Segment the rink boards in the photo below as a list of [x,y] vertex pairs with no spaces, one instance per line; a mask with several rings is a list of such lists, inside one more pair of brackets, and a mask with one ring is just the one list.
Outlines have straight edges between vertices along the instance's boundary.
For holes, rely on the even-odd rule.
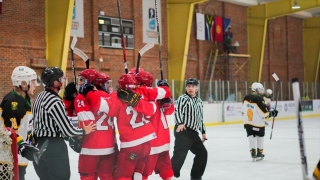
[[[243,123],[242,114],[242,102],[234,102],[210,103],[204,102],[204,121],[207,126],[230,124]],[[279,111],[278,115],[275,120],[296,119],[296,114],[294,101],[278,101],[276,109]],[[315,100],[309,100],[301,101],[302,107],[302,117],[305,118],[320,117],[320,100],[319,99]],[[170,127],[174,125],[174,117],[173,115],[167,116]],[[271,108],[275,108],[275,101],[271,101]]]

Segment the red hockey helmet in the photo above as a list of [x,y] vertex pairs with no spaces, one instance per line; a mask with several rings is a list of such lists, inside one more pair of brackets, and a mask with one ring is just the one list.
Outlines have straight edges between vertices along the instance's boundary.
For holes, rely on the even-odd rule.
[[106,91],[107,93],[108,91],[108,85],[111,80],[111,78],[106,74],[102,73],[98,73],[98,78],[93,81],[93,83],[97,88],[97,89]]
[[81,72],[80,73],[79,77],[82,78],[86,79],[86,82],[84,83],[88,83],[92,84],[94,80],[99,78],[99,74],[96,70],[92,69],[86,69]]
[[134,89],[136,88],[136,84],[137,84],[136,80],[133,74],[124,74],[119,78],[118,82],[119,88],[125,89],[127,88]]
[[151,87],[154,81],[154,79],[151,73],[144,71],[140,71],[139,73],[135,75],[136,80],[138,85],[145,85],[149,87]]
[[[131,69],[130,70],[128,73],[130,74],[134,74],[135,76],[136,72],[136,67],[134,67]],[[140,72],[145,71],[141,68],[139,68],[138,72]]]
[[103,73],[98,73],[98,76],[93,82],[94,85],[104,83],[108,83],[111,79],[107,74]]

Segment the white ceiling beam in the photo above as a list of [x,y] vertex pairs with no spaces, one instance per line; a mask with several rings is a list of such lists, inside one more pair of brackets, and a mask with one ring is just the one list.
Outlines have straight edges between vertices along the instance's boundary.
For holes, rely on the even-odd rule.
[[[218,0],[220,1],[233,4],[244,6],[255,6],[259,4],[263,4],[273,2],[278,0]],[[291,16],[299,18],[310,18],[315,16],[319,16],[320,14],[320,8],[315,8],[311,10],[297,12],[290,15]]]
[[218,0],[221,1],[226,2],[239,5],[246,6],[254,6],[259,4],[263,4],[275,1],[277,0]]
[[228,3],[240,5],[245,6],[251,6],[258,5],[258,4],[257,0],[220,0],[218,1],[228,2]]
[[307,18],[312,18],[313,16],[311,13],[303,11],[299,12],[298,12],[288,15],[290,16],[300,18],[304,18],[302,19]]

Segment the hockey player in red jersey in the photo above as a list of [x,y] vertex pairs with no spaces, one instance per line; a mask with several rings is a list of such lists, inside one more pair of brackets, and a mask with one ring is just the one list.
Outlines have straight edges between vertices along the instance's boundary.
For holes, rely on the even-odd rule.
[[[148,72],[143,70],[142,68],[139,68],[139,72],[140,73],[136,74],[136,69],[134,66],[129,72],[129,74],[134,74],[137,82],[138,87],[142,87],[140,88],[138,88],[139,94],[146,96],[146,99],[150,101],[161,100],[161,99],[170,98],[171,94],[170,90],[167,82],[166,85],[162,85],[157,87],[152,87],[152,85],[154,81],[154,79],[151,73]],[[162,81],[160,82],[164,82],[166,81]]]
[[70,82],[64,89],[64,93],[63,98],[62,100],[66,108],[67,116],[72,117],[76,117],[76,113],[74,111],[74,100],[76,96],[77,91],[76,86],[74,83],[75,82]]
[[119,180],[131,180],[133,174],[135,179],[142,179],[142,173],[146,159],[150,152],[150,141],[156,137],[152,124],[146,119],[154,114],[156,110],[155,103],[146,101],[143,97],[131,90],[136,88],[136,81],[133,74],[123,74],[118,81],[118,88],[117,94],[111,94],[110,97],[105,97],[101,96],[94,90],[92,85],[85,85],[81,87],[79,92],[85,96],[88,103],[95,106],[98,112],[105,113],[109,116],[117,118],[117,125],[119,133],[120,142],[120,151],[117,158],[116,179]]
[[170,180],[173,176],[172,166],[169,153],[170,147],[170,131],[166,117],[166,115],[172,114],[174,110],[174,107],[170,98],[171,95],[168,83],[164,80],[160,80],[158,83],[158,87],[152,87],[154,79],[151,73],[144,71],[140,71],[135,76],[137,83],[140,87],[137,89],[137,92],[145,97],[150,101],[156,101],[157,109],[155,113],[152,117],[148,118],[152,124],[156,132],[157,138],[151,141],[151,148],[150,155],[148,156],[146,164],[144,168],[143,175],[143,180],[147,180],[148,178],[154,171],[159,174],[161,178],[165,180]]
[[[96,131],[90,134],[83,137],[81,150],[79,156],[78,169],[80,176],[80,180],[96,180],[98,177],[102,180],[108,180],[112,179],[113,173],[115,153],[114,144],[115,137],[114,130],[113,119],[104,113],[99,112],[98,107],[94,104],[89,104],[83,95],[79,93],[76,97],[74,101],[74,107],[78,117],[79,122],[84,122],[85,124],[89,124],[93,121],[96,125]],[[98,72],[93,69],[86,69],[80,73],[79,80],[79,85],[85,84],[89,84],[93,85],[96,90],[96,96],[107,97],[110,95],[106,92],[107,88],[107,84],[110,79],[109,76],[102,74]],[[83,123],[79,123],[80,128]]]

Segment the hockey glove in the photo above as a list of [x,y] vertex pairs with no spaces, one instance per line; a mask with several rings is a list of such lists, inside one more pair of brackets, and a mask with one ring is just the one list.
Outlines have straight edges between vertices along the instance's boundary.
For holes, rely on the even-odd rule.
[[63,99],[67,100],[68,101],[73,101],[77,92],[76,85],[75,86],[74,82],[72,82],[68,84],[65,88]]
[[28,131],[27,138],[25,141],[29,144],[32,144],[32,140],[34,139],[33,135],[31,131]]
[[84,96],[86,96],[89,91],[93,91],[94,90],[94,86],[91,84],[85,84],[81,85],[79,89],[79,93],[83,95]]
[[125,102],[129,105],[133,107],[135,107],[138,103],[141,97],[140,95],[134,92],[129,89],[119,89],[117,93],[117,95],[120,100]]
[[75,137],[69,137],[68,141],[69,143],[70,148],[74,150],[75,152],[80,153],[82,145],[82,140],[83,136],[77,136]]
[[169,87],[169,85],[167,81],[165,80],[160,80],[157,82],[157,86],[165,86]]
[[165,110],[169,109],[172,105],[173,103],[171,98],[166,98],[159,100],[159,101],[161,105]]
[[30,161],[33,161],[34,159],[33,153],[34,154],[39,152],[39,149],[38,148],[28,144],[24,142],[18,147],[18,153],[23,157],[24,157]]
[[269,112],[269,117],[277,117],[278,111],[276,109]]

